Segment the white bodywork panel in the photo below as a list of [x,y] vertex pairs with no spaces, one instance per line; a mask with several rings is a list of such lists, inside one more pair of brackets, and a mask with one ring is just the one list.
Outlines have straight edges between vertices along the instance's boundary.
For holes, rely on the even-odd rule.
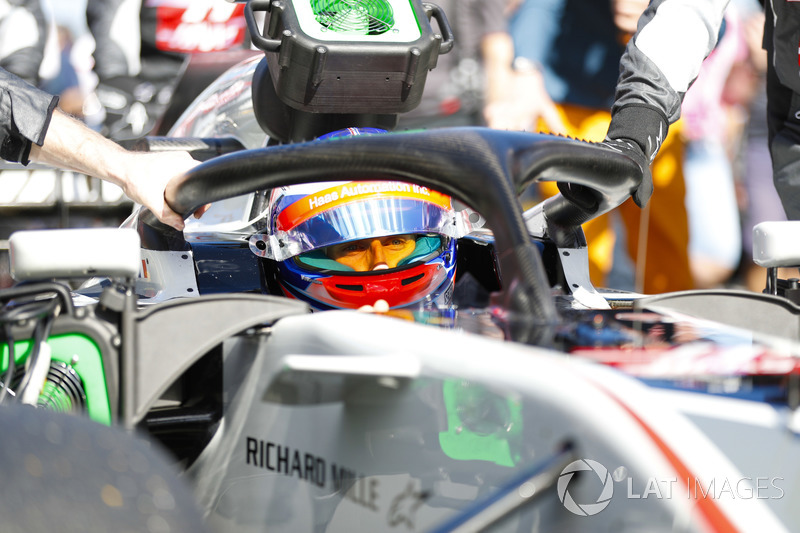
[[83,229],[34,230],[14,232],[9,239],[9,246],[12,277],[18,281],[29,281],[56,278],[82,278],[96,276],[105,276],[115,278],[135,278],[138,274],[140,266],[140,237],[134,229],[108,228],[88,228]]
[[768,221],[757,224],[753,229],[753,261],[760,266],[768,268],[773,267],[791,267],[800,265],[800,221]]

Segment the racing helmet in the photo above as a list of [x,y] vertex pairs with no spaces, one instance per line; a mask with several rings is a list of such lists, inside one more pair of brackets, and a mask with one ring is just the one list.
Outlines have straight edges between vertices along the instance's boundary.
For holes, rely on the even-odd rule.
[[[337,181],[281,187],[271,191],[267,211],[267,230],[250,238],[250,248],[255,254],[273,261],[275,268],[275,278],[285,296],[304,300],[317,310],[356,308],[384,299],[392,309],[446,309],[451,305],[456,263],[456,239],[470,232],[475,225],[471,210],[456,211],[449,196],[419,185],[397,181]],[[358,255],[362,252],[372,258],[355,262],[343,260],[345,255]],[[385,251],[390,257],[384,260],[375,259]],[[378,251],[370,256],[370,248]],[[337,131],[331,137],[341,136]]]

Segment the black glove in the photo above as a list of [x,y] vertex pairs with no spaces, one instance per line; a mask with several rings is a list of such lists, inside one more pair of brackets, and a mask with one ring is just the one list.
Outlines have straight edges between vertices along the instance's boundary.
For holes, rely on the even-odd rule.
[[609,128],[603,144],[614,150],[622,153],[637,162],[642,169],[643,175],[640,185],[632,194],[633,201],[641,208],[645,206],[653,192],[652,176],[650,166],[662,143],[667,134],[669,125],[666,115],[656,107],[645,104],[630,104],[617,108],[615,103]]
[[641,148],[636,142],[626,139],[607,139],[600,144],[612,150],[623,154],[636,162],[642,170],[642,179],[635,191],[631,195],[636,205],[642,208],[646,205],[653,192],[653,184],[649,161]]

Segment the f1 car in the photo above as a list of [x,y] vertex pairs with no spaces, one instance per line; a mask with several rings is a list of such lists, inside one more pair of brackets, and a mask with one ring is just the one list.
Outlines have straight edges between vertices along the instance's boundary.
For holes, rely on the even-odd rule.
[[[800,522],[798,514],[798,311],[786,282],[771,278],[769,295],[732,291],[699,291],[651,296],[595,289],[590,282],[581,224],[625,202],[641,177],[641,169],[630,159],[603,146],[562,137],[474,128],[387,133],[308,141],[341,126],[382,126],[413,97],[407,63],[399,75],[382,61],[383,83],[402,80],[401,86],[374,90],[367,109],[343,107],[336,90],[322,82],[355,76],[357,68],[342,72],[336,48],[300,40],[301,2],[252,2],[245,8],[250,24],[259,8],[271,11],[260,43],[266,55],[237,65],[201,95],[179,120],[170,139],[146,139],[147,148],[194,147],[206,161],[167,190],[168,203],[185,215],[210,202],[211,210],[178,233],[140,209],[120,229],[19,232],[11,238],[12,268],[19,285],[2,293],[4,330],[3,391],[5,401],[85,414],[95,422],[135,429],[167,449],[192,486],[206,525],[217,531],[601,531],[789,531]],[[371,314],[350,309],[320,311],[277,286],[281,248],[305,249],[306,241],[273,231],[271,193],[289,187],[332,182],[403,183],[453,198],[453,220],[472,220],[467,232],[450,234],[455,244],[453,307],[424,306]],[[765,228],[758,250],[762,264],[773,268],[792,262],[790,250],[774,243],[775,229]],[[558,181],[562,193],[524,212],[518,196],[541,180]],[[427,41],[416,56],[432,61],[452,44],[422,24],[407,42]],[[448,24],[435,6],[410,2],[413,19]],[[93,277],[77,291],[49,280]],[[353,275],[342,291],[363,292]],[[286,71],[294,64],[309,67],[301,74]],[[387,1],[399,14],[407,4]]]

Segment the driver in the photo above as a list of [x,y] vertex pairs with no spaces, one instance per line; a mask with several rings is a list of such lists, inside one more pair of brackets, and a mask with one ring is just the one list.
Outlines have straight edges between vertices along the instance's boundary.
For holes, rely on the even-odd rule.
[[358,272],[382,270],[396,268],[398,264],[416,249],[416,237],[410,233],[403,235],[393,235],[380,238],[372,238],[343,243],[325,248],[325,252],[328,257]]
[[318,310],[349,308],[357,309],[385,299],[390,309],[441,310],[451,307],[456,265],[456,239],[472,230],[467,211],[455,211],[449,196],[412,184],[396,181],[342,181],[281,187],[272,191],[268,209],[268,227],[265,233],[251,237],[250,247],[257,255],[266,258],[274,291],[292,298],[302,299]]
[[[250,248],[257,255],[266,258],[273,292],[304,300],[317,310],[349,308],[358,309],[384,300],[390,309],[443,310],[451,308],[456,266],[456,240],[470,232],[475,225],[470,220],[471,210],[454,210],[450,197],[426,187],[398,181],[339,181],[281,187],[270,191],[266,233],[250,237]],[[319,142],[335,142],[339,138],[357,135],[386,133],[382,130],[369,128],[349,128],[321,136]]]

